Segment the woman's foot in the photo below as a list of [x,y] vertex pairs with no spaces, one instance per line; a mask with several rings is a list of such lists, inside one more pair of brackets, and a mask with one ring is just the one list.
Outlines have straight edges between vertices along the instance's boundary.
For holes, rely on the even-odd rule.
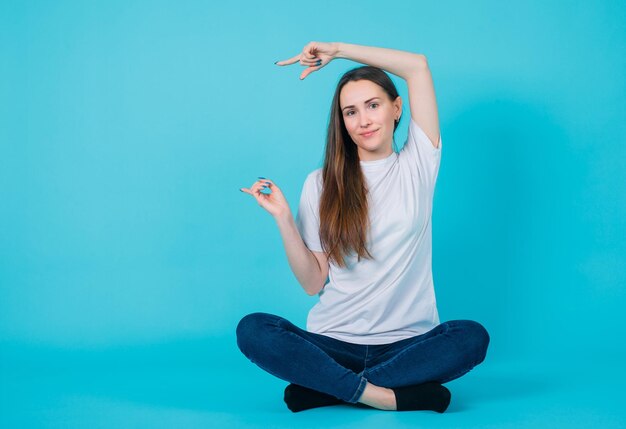
[[438,382],[428,382],[422,384],[393,388],[393,391],[396,397],[397,409],[399,411],[432,410],[442,414],[447,408],[451,399],[451,394],[449,390]]
[[290,384],[285,388],[284,395],[284,401],[289,409],[293,412],[303,411],[309,409],[321,407],[341,404],[345,402],[333,396],[302,386],[295,384]]

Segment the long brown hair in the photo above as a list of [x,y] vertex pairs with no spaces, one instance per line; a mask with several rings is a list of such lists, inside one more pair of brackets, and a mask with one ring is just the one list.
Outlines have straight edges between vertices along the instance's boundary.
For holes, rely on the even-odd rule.
[[[344,257],[354,250],[358,256],[358,262],[362,258],[374,259],[366,247],[367,235],[371,229],[368,213],[368,189],[360,166],[357,146],[348,133],[344,123],[340,105],[340,93],[345,84],[351,81],[368,80],[380,86],[393,102],[398,96],[397,89],[390,78],[382,69],[371,66],[362,66],[348,71],[339,79],[332,102],[327,134],[324,164],[322,169],[323,187],[319,206],[321,243],[330,261],[341,267],[346,267]],[[394,125],[394,132],[400,122],[396,121]]]

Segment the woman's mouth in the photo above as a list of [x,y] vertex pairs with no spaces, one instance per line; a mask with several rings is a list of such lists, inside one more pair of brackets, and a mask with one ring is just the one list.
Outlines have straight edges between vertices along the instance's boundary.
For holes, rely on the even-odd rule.
[[378,131],[379,130],[373,130],[373,131],[366,133],[361,134],[361,136],[366,138],[370,137]]

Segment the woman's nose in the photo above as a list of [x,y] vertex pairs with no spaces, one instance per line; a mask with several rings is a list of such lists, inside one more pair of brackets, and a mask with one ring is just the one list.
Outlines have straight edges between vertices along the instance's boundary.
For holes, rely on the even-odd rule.
[[367,115],[363,114],[365,115],[361,115],[360,120],[360,126],[364,128],[368,126],[371,122]]

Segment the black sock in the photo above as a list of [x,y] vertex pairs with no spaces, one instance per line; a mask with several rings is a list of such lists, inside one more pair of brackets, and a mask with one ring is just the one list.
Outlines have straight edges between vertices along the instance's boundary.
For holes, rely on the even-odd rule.
[[333,396],[295,384],[289,384],[285,389],[284,396],[284,400],[288,408],[293,412],[297,412],[313,408],[341,404],[346,402]]
[[395,394],[397,411],[430,410],[442,413],[446,410],[450,402],[451,394],[447,388],[436,382],[427,382],[429,383],[392,388]]

